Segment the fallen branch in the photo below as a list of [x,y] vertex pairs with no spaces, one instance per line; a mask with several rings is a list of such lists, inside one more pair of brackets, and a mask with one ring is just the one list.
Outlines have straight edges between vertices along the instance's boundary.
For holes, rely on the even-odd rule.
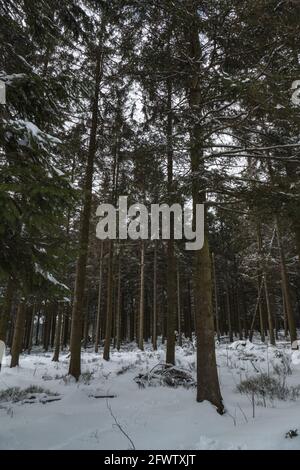
[[115,398],[118,396],[114,395],[91,395],[89,396],[96,399],[109,398]]
[[140,373],[137,377],[134,378],[135,382],[141,387],[144,388],[147,384],[148,386],[163,385],[173,387],[183,386],[187,388],[196,386],[196,382],[190,372],[183,369],[175,366],[171,364],[160,363],[155,366],[148,372],[144,374]]

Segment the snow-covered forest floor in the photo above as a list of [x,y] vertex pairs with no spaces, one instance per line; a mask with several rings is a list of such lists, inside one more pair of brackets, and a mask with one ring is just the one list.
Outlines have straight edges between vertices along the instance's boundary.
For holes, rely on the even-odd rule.
[[[103,361],[102,355],[86,350],[82,355],[82,379],[77,383],[67,376],[69,359],[67,352],[62,352],[59,363],[52,362],[52,353],[35,350],[29,355],[21,355],[19,367],[10,370],[8,355],[0,373],[0,449],[132,449],[134,444],[136,449],[300,449],[300,351],[291,351],[289,343],[282,341],[275,347],[268,347],[258,341],[254,343],[237,341],[231,345],[223,344],[217,346],[217,362],[222,393],[227,413],[220,417],[209,403],[196,403],[194,387],[173,387],[161,385],[157,379],[153,385],[140,386],[134,379],[140,374],[145,373],[164,360],[165,353],[162,344],[155,353],[147,344],[143,353],[132,344],[124,345],[120,352],[113,350],[110,362]],[[195,351],[192,342],[187,342],[181,347],[176,348],[177,365],[195,377]],[[244,380],[253,378],[257,380],[244,383],[245,394],[236,389]],[[287,432],[299,429],[299,436],[286,437]],[[113,398],[98,398],[106,395]],[[20,390],[10,390],[18,386]]]

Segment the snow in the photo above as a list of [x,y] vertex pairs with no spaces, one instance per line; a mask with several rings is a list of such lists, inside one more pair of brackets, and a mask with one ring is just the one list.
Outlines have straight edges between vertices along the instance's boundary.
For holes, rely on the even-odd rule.
[[1,367],[3,356],[4,358],[5,348],[5,344],[1,339],[0,341],[0,365]]
[[49,142],[53,144],[62,144],[61,140],[49,134],[45,133],[40,129],[32,122],[27,120],[19,119],[12,121],[7,122],[12,125],[18,130],[25,130],[27,134],[37,141],[43,144]]
[[35,271],[40,274],[48,281],[52,284],[57,285],[61,287],[66,290],[70,290],[66,285],[60,282],[50,273],[44,270],[36,263],[35,264]]
[[[197,403],[195,399],[195,389],[171,388],[162,386],[139,388],[133,379],[137,374],[148,370],[165,358],[164,346],[160,345],[158,351],[153,352],[150,345],[146,345],[144,353],[140,351],[132,344],[123,346],[120,352],[113,350],[110,362],[102,360],[102,350],[96,355],[92,349],[82,352],[82,379],[77,383],[68,376],[69,353],[65,350],[61,355],[59,363],[52,363],[52,352],[45,353],[38,349],[33,349],[31,355],[23,354],[20,359],[20,368],[9,369],[9,356],[0,373],[0,391],[17,386],[23,389],[33,385],[43,386],[62,397],[60,401],[48,403],[0,403],[0,449],[100,449],[111,450],[131,448],[129,441],[115,424],[109,406],[120,425],[132,440],[136,449],[178,450],[217,449],[300,449],[300,437],[284,438],[289,429],[300,429],[300,410],[299,401],[282,401],[276,400],[265,407],[256,405],[254,419],[251,401],[248,396],[240,394],[236,389],[241,380],[261,372],[272,373],[274,363],[279,365],[283,354],[289,361],[293,373],[286,378],[291,385],[300,384],[300,365],[291,359],[297,351],[292,352],[288,343],[282,341],[275,347],[267,346],[257,341],[254,345],[248,341],[237,341],[231,345],[223,344],[217,345],[217,359],[219,375],[226,413],[221,417],[208,402]],[[195,352],[192,344],[185,343],[183,348],[176,347],[177,365],[195,374]],[[93,398],[97,395],[116,395],[115,399]]]
[[5,72],[1,71],[0,72],[0,80],[4,81],[7,84],[5,85],[10,85],[16,80],[22,79],[26,77],[26,74],[21,73],[15,74],[17,73],[8,75]]

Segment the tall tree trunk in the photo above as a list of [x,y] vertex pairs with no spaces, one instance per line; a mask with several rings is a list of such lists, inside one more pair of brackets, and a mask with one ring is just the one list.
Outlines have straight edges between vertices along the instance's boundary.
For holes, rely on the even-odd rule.
[[118,351],[120,350],[121,336],[121,284],[121,246],[119,249],[118,270],[118,274],[117,295],[116,316],[116,347]]
[[265,271],[263,273],[263,277],[265,293],[267,310],[268,317],[269,333],[270,344],[275,346],[276,344],[274,332],[274,328],[273,317],[270,302],[270,298],[268,284],[267,275]]
[[289,338],[288,337],[288,326],[286,310],[285,299],[284,292],[283,283],[281,280],[282,301],[283,318],[284,328],[285,339]]
[[[174,252],[174,214],[170,213],[170,237],[167,243],[167,338],[166,361],[169,364],[175,364],[175,339],[176,317],[176,266]],[[167,124],[166,129],[167,151],[167,175],[168,179],[167,183],[168,193],[168,200],[169,206],[171,206],[174,198],[173,169],[173,124],[172,101],[172,84],[171,79],[167,79]]]
[[[264,317],[263,302],[262,293],[260,296],[259,304],[258,309],[259,307],[259,314],[260,328],[260,332],[261,340],[264,344],[265,340],[265,334],[264,321]],[[258,278],[257,287],[258,291],[259,293],[260,287],[262,283],[261,275],[259,273]]]
[[245,292],[244,283],[242,279],[241,283],[241,287],[242,305],[242,313],[244,334],[245,339],[249,338],[248,337],[248,328],[247,309],[247,305]]
[[55,341],[56,325],[56,307],[54,303],[53,307],[54,307],[51,319],[51,333],[50,340],[51,348],[54,348]]
[[71,338],[70,346],[71,356],[69,370],[69,374],[78,380],[81,373],[81,339],[82,331],[83,309],[84,295],[89,238],[90,221],[92,197],[92,190],[95,154],[96,154],[97,142],[98,113],[100,86],[102,75],[103,49],[103,39],[105,28],[105,20],[103,17],[102,22],[99,43],[97,48],[95,78],[95,84],[92,111],[92,120],[85,178],[83,208],[81,216],[81,222],[79,238],[79,254],[77,262],[73,308],[72,315]]
[[0,339],[4,342],[6,342],[7,331],[8,323],[11,312],[13,296],[15,287],[12,278],[9,278],[7,283],[4,301],[3,307],[1,312],[0,323]]
[[60,348],[61,344],[62,326],[63,315],[64,303],[60,306],[58,305],[59,310],[58,314],[58,318],[56,323],[55,342],[54,353],[52,361],[54,362],[58,362],[59,360]]
[[[208,399],[215,406],[220,414],[224,409],[220,390],[216,363],[214,333],[214,323],[212,301],[211,261],[209,248],[207,223],[205,223],[205,235],[203,248],[194,252],[194,301],[197,344],[197,401],[201,402]],[[189,84],[189,102],[191,115],[194,119],[191,130],[190,154],[191,160],[193,209],[193,223],[195,227],[196,204],[204,204],[206,200],[204,158],[202,144],[202,134],[199,122],[199,116],[201,112],[201,99],[199,77],[199,70],[201,59],[198,24],[198,13],[193,1],[189,0],[187,4],[188,13],[185,33],[187,41],[191,82]]]
[[280,228],[278,218],[276,215],[276,229],[277,235],[278,245],[280,256],[280,263],[282,282],[283,289],[286,309],[287,320],[289,329],[291,343],[297,340],[297,335],[295,319],[291,300],[290,291],[290,287],[286,265],[285,254],[283,246]]
[[144,280],[145,280],[144,274],[145,268],[145,245],[144,240],[141,240],[141,246],[140,273],[140,288],[139,311],[139,333],[138,338],[139,348],[144,351],[144,294],[145,284]]
[[219,342],[220,340],[220,335],[219,316],[219,312],[218,297],[217,280],[216,276],[215,259],[214,253],[213,252],[211,256],[212,260],[212,267],[214,283],[215,310],[216,326],[217,336]]
[[20,301],[18,306],[17,313],[14,330],[13,340],[11,352],[11,362],[10,366],[11,368],[15,367],[19,365],[19,356],[22,351],[22,346],[24,334],[26,317],[26,305],[24,301]]
[[45,317],[43,327],[43,345],[45,352],[47,352],[49,348],[50,339],[51,321],[51,316],[53,312],[52,313],[51,307],[52,307],[51,303],[49,303],[45,305]]
[[[257,223],[256,226],[257,241],[258,251],[257,282],[257,286],[259,292],[259,290],[263,280],[262,257],[262,241],[261,228],[260,223]],[[264,300],[263,298],[263,294],[260,296],[259,309],[260,327],[261,341],[265,343],[265,335],[264,314],[264,309],[263,304]]]
[[230,343],[232,343],[234,339],[233,336],[232,324],[231,311],[230,295],[229,290],[228,282],[227,280],[226,287],[226,304],[227,318],[227,322],[229,338]]
[[102,240],[101,243],[100,259],[99,268],[99,278],[98,295],[97,314],[96,325],[95,346],[95,352],[98,353],[99,345],[100,334],[101,314],[101,300],[102,286],[103,266],[103,256],[104,244]]
[[35,345],[36,347],[39,343],[40,324],[41,310],[41,305],[39,305],[37,319],[36,329],[35,334]]
[[30,354],[32,347],[32,342],[34,325],[34,321],[36,309],[36,303],[34,302],[32,307],[32,311],[30,312],[28,330],[28,337],[26,345],[26,348],[28,352],[28,354]]
[[[285,163],[286,169],[286,173],[291,183],[293,183],[294,183],[294,191],[296,191],[296,196],[294,199],[295,210],[291,217],[292,221],[292,226],[295,236],[296,247],[299,263],[300,261],[300,219],[299,215],[300,211],[299,194],[298,184],[299,180],[299,172],[300,166],[298,162],[293,161]],[[293,190],[292,189],[292,184],[291,184],[289,191]]]
[[[281,232],[278,215],[276,213],[275,218],[275,225],[277,236],[278,245],[280,256],[280,264],[281,270],[282,284],[284,292],[286,311],[291,343],[297,340],[296,324],[292,305],[290,293],[290,285],[287,272],[285,254],[282,241],[282,237]],[[271,161],[267,158],[267,165],[271,183],[272,183],[272,186],[275,186],[274,173]]]
[[187,306],[185,322],[185,328],[186,336],[190,339],[192,340],[192,311],[191,292],[191,285],[190,278],[187,283]]
[[263,293],[263,283],[262,281],[260,285],[258,285],[258,294],[256,303],[252,319],[249,332],[249,340],[251,343],[253,339],[254,329],[257,314],[259,311],[260,306],[262,291]]
[[154,265],[153,270],[154,268],[153,275],[153,331],[152,342],[154,351],[155,350],[157,350],[157,242],[158,241],[154,240]]
[[111,239],[108,242],[109,247],[108,250],[108,261],[107,284],[107,304],[106,321],[105,344],[104,343],[103,359],[108,361],[110,358],[110,348],[112,328],[112,323],[113,309],[112,300],[113,278],[113,243]]
[[86,293],[86,305],[84,319],[83,338],[83,345],[84,349],[86,349],[88,345],[89,337],[89,328],[90,324],[89,311],[89,306],[90,290],[88,289]]
[[[233,288],[233,293],[235,306],[237,322],[238,332],[239,336],[239,340],[243,340],[243,335],[240,306],[239,293],[239,288],[238,277],[236,277]],[[236,276],[238,276],[238,273],[236,268]]]
[[267,278],[265,263],[263,256],[262,249],[262,240],[261,225],[259,222],[257,225],[258,253],[259,255],[260,273],[260,280],[262,276],[264,288],[265,297],[267,310],[268,322],[269,334],[270,344],[275,345],[274,327],[273,322],[273,318],[270,306],[270,302],[268,285]]
[[179,346],[182,346],[182,339],[181,320],[181,306],[180,287],[180,280],[179,263],[177,266],[177,304],[178,324],[178,342]]

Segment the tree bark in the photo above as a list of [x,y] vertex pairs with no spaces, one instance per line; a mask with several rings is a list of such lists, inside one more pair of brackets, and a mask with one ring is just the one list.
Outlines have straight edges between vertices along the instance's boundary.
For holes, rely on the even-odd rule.
[[84,349],[86,349],[88,345],[89,337],[90,317],[89,307],[90,307],[89,303],[90,295],[90,290],[88,289],[87,288],[85,304],[86,303],[84,318],[83,337],[83,345]]
[[14,290],[14,283],[12,279],[13,278],[9,278],[7,283],[5,295],[3,308],[1,313],[0,322],[0,339],[4,342],[6,342],[7,330],[9,319],[11,312],[13,298]]
[[153,334],[152,339],[153,349],[157,351],[157,242],[158,241],[154,240],[154,256],[153,287]]
[[216,325],[216,329],[218,341],[220,341],[220,334],[219,317],[219,313],[218,296],[217,281],[215,263],[215,257],[213,252],[211,256],[212,258],[212,267],[214,283],[215,304],[215,311]]
[[140,289],[139,310],[139,327],[138,344],[139,347],[143,352],[144,348],[144,291],[145,285],[144,278],[145,256],[145,245],[144,240],[141,240],[141,249],[140,270]]
[[30,314],[29,323],[28,336],[28,340],[26,346],[28,353],[29,354],[30,354],[32,347],[33,332],[34,326],[34,321],[36,310],[36,303],[33,303],[32,311]]
[[259,260],[260,267],[260,278],[262,277],[263,282],[264,286],[265,297],[267,310],[268,323],[270,344],[275,346],[275,338],[274,331],[273,318],[270,305],[270,301],[266,269],[265,262],[263,258],[262,247],[262,239],[261,226],[258,222],[257,227],[258,250],[260,261]]
[[[175,364],[175,339],[176,317],[176,266],[174,252],[174,214],[170,213],[170,237],[167,243],[167,338],[166,361],[169,364]],[[168,179],[167,183],[168,195],[168,201],[170,207],[173,201],[174,195],[173,170],[173,124],[172,101],[172,83],[169,78],[167,81],[167,124],[166,129],[167,151],[167,173]]]
[[[259,307],[258,305],[259,311],[260,330],[261,341],[264,343],[265,341],[265,331],[264,327],[263,302],[262,294],[261,292],[259,303]],[[260,274],[258,274],[258,278],[257,287],[259,293],[260,286],[262,285],[262,279]]]
[[75,285],[73,308],[72,314],[71,337],[70,347],[71,355],[69,370],[69,374],[73,376],[77,381],[81,373],[81,342],[82,330],[83,310],[84,294],[86,275],[86,268],[88,251],[92,193],[94,162],[97,145],[98,113],[100,86],[102,75],[103,49],[103,39],[105,28],[105,20],[103,17],[101,28],[99,43],[97,50],[96,60],[95,83],[92,111],[92,121],[85,179],[83,207],[81,218],[81,225],[79,237],[79,256],[77,261]]
[[285,339],[289,338],[288,337],[288,324],[287,319],[286,308],[284,292],[283,283],[281,279],[281,285],[282,299],[282,303],[283,317],[284,329]]
[[284,251],[278,218],[277,215],[275,219],[276,223],[276,228],[278,244],[280,256],[280,264],[282,281],[286,310],[287,319],[290,336],[291,343],[297,340],[297,335],[295,319],[291,301],[289,280],[287,271],[286,266],[285,254]]
[[11,368],[15,367],[19,365],[19,357],[22,350],[22,346],[24,334],[25,325],[26,317],[26,305],[24,301],[20,301],[18,306],[17,313],[14,330],[13,340],[11,352],[11,362],[10,366]]
[[51,321],[51,316],[53,312],[51,310],[52,305],[49,303],[45,305],[45,317],[43,325],[43,331],[42,329],[43,335],[43,345],[45,352],[47,352],[49,348],[50,339]]
[[[299,189],[298,189],[296,195],[299,197],[294,199],[295,209],[291,216],[292,223],[292,227],[295,235],[295,240],[297,253],[299,262],[300,262],[300,219],[299,215],[300,211],[299,194]],[[300,166],[298,162],[288,162],[285,164],[286,168],[286,173],[291,183],[294,183],[295,188],[298,188],[299,173]],[[291,184],[289,191],[291,191]]]
[[60,349],[61,343],[62,328],[63,312],[64,307],[62,303],[59,309],[57,322],[56,325],[55,342],[54,355],[52,361],[54,362],[58,362],[59,360]]
[[39,343],[40,324],[41,310],[41,304],[38,309],[37,321],[35,335],[35,345],[37,346]]
[[[285,254],[282,241],[282,237],[281,232],[278,215],[276,213],[275,218],[275,225],[277,236],[278,245],[280,256],[280,263],[282,283],[284,294],[286,310],[287,319],[289,330],[291,343],[297,340],[296,324],[292,305],[290,293],[290,285],[287,272]],[[267,159],[267,165],[271,182],[274,187],[274,173],[271,161]]]
[[100,261],[99,268],[99,279],[98,294],[97,315],[96,325],[95,346],[95,352],[98,353],[99,345],[100,333],[101,313],[101,300],[102,286],[103,266],[103,256],[104,244],[102,240],[101,243]]
[[116,317],[116,346],[118,351],[120,350],[121,340],[121,288],[121,246],[119,249],[118,271],[118,275],[117,294]]
[[177,304],[178,324],[178,342],[179,346],[182,346],[182,338],[181,319],[181,306],[180,287],[180,278],[179,265],[177,265]]
[[103,359],[108,361],[110,358],[110,348],[112,328],[112,318],[113,312],[112,299],[113,277],[113,243],[110,239],[108,242],[109,246],[108,253],[108,261],[107,284],[107,303],[106,322],[105,345],[104,343]]
[[232,343],[234,338],[233,337],[232,325],[231,312],[230,296],[229,291],[228,281],[227,280],[226,287],[226,304],[227,318],[227,322],[229,338],[230,343]]
[[[214,323],[212,301],[212,291],[211,262],[209,248],[207,223],[205,223],[205,235],[203,248],[194,252],[194,301],[197,344],[197,402],[207,400],[217,407],[218,413],[223,413],[224,409],[220,390],[216,363],[214,333]],[[199,77],[199,70],[201,58],[201,51],[199,39],[198,13],[193,2],[189,0],[187,6],[190,15],[187,15],[187,22],[185,32],[188,48],[189,63],[191,80],[189,84],[189,96],[190,112],[194,119],[190,134],[190,150],[192,181],[193,215],[193,222],[195,227],[196,204],[205,204],[206,198],[204,171],[204,162],[202,144],[202,134],[199,122],[199,113],[201,113],[201,101]]]
[[[257,283],[258,291],[259,291],[262,282],[264,283],[263,269],[262,252],[262,241],[261,228],[260,223],[257,223],[256,226],[257,237],[258,257]],[[263,295],[261,295],[260,298],[259,308],[260,326],[261,341],[265,343],[265,333],[264,316]]]
[[267,275],[265,271],[263,273],[263,277],[265,293],[267,310],[268,317],[269,333],[270,344],[274,346],[276,345],[276,342],[274,332],[274,328],[273,317],[270,304],[270,300],[268,284]]

